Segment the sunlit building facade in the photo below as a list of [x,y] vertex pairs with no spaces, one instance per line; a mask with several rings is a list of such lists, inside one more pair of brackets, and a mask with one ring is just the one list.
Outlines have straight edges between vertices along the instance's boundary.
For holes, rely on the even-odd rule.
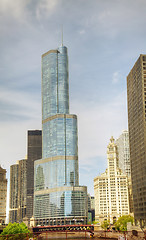
[[146,226],[146,55],[141,54],[131,70],[127,78],[127,87],[128,109],[128,120],[129,134],[130,154],[131,168],[132,188],[133,196],[134,210],[134,214],[135,222],[143,227]]
[[86,223],[87,219],[87,188],[84,186],[79,186],[78,165],[78,143],[77,120],[77,116],[69,113],[69,93],[68,70],[68,60],[67,49],[64,45],[55,50],[51,50],[42,55],[42,159],[35,161],[34,180],[34,216],[37,224],[63,224]]
[[129,203],[128,182],[128,177],[125,173],[124,175],[122,171],[118,166],[118,155],[117,146],[113,137],[111,137],[110,142],[107,148],[108,167],[104,173],[94,178],[94,183],[95,205],[95,221],[102,223],[105,220],[109,220],[112,225],[120,216],[129,214]]
[[17,161],[17,163],[13,165],[10,166],[10,192],[9,211],[9,222],[13,223],[16,222],[23,222],[23,220],[26,216],[26,208],[27,190],[27,159],[24,159]]
[[0,166],[0,225],[3,224],[5,224],[6,218],[6,209],[7,193],[7,183],[6,174],[6,170],[4,169]]
[[10,191],[9,208],[9,222],[13,223],[16,222],[17,222],[18,210],[18,180],[19,166],[19,162],[16,163],[18,164],[14,164],[10,166]]

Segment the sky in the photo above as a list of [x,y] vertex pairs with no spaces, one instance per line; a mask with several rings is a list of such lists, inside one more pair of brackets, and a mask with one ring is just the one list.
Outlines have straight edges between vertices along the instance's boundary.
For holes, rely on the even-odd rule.
[[126,77],[130,71],[140,54],[146,54],[146,0],[14,0],[1,0],[0,3],[0,157],[1,155],[0,163],[2,167],[7,169],[7,176],[9,180],[10,165],[15,164],[17,160],[24,159],[27,153],[27,131],[33,129],[41,129],[41,55],[47,51],[58,48],[61,44],[61,33],[63,24],[63,43],[68,48],[69,62],[69,81],[70,103],[70,113],[78,115],[78,141],[79,163],[79,176],[81,185],[87,185],[89,194],[94,195],[94,187],[93,178],[105,171],[107,164],[106,150],[111,136],[118,138],[124,129],[128,129]]

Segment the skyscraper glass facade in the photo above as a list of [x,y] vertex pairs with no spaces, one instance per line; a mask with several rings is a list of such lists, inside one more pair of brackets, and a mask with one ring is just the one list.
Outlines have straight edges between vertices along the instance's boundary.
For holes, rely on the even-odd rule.
[[68,72],[68,63],[67,48],[63,46],[56,50],[52,50],[42,55],[42,102],[43,106],[42,110],[43,114],[42,119],[44,120],[51,116],[52,116],[56,114],[69,114],[69,93]]
[[79,186],[78,169],[78,144],[77,121],[77,116],[75,115],[69,114],[69,94],[68,71],[68,60],[67,49],[64,45],[55,50],[52,50],[42,55],[42,134],[42,159],[35,161],[34,180],[34,216],[39,224],[72,224],[76,221],[82,223],[87,221],[87,188],[83,186]]
[[129,178],[131,175],[130,158],[129,140],[129,134],[127,130],[124,130],[117,140],[116,139],[117,148],[118,146],[119,162],[119,166],[122,170],[124,174],[125,172]]

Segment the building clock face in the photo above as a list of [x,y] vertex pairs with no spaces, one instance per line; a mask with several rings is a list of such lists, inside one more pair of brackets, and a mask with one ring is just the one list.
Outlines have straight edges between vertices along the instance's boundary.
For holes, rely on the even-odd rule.
[[109,154],[109,157],[112,158],[113,158],[113,154]]

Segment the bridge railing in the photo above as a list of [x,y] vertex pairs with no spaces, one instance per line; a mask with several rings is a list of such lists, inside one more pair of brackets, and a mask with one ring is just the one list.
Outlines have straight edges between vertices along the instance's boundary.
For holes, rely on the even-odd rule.
[[43,232],[47,231],[51,232],[72,231],[84,231],[93,232],[94,230],[94,226],[92,225],[55,225],[57,226],[53,225],[55,226],[40,226],[34,227],[32,228],[33,232],[33,233],[38,232]]

